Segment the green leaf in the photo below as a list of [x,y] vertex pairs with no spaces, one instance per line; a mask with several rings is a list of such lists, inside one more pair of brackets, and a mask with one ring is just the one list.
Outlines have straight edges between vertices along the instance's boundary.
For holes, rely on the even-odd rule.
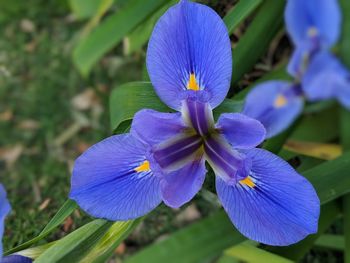
[[342,148],[339,144],[321,143],[317,143],[305,141],[288,140],[284,146],[284,149],[288,150],[288,151],[303,155],[312,157],[326,160],[330,160],[334,159],[338,157],[342,154]]
[[35,263],[48,263],[46,262],[54,263],[77,262],[85,256],[91,249],[101,238],[110,227],[114,223],[101,219],[97,219],[81,227],[60,240],[48,249],[35,260]]
[[155,14],[150,17],[147,21],[145,21],[134,29],[129,35],[124,38],[124,54],[129,55],[134,52],[142,48],[142,47],[148,40],[151,35],[154,26],[157,21],[165,12],[170,6],[174,5],[179,1],[177,0],[169,0],[169,3],[168,3],[155,12]]
[[291,136],[291,139],[298,140],[302,140],[316,142],[327,142],[333,140],[338,137],[339,125],[339,119],[338,108],[336,104],[335,107],[316,113],[303,115],[300,123]]
[[260,7],[257,14],[244,35],[239,41],[236,47],[233,51],[233,73],[231,83],[234,87],[243,76],[243,75],[250,71],[256,63],[268,49],[270,43],[277,33],[282,28],[283,14],[285,4],[285,0],[265,0]]
[[231,223],[223,211],[221,211],[212,216],[202,220],[173,234],[167,239],[152,245],[133,256],[126,259],[125,263],[136,263],[143,262],[162,263],[166,262],[169,263],[192,263],[203,262],[205,259],[214,257],[220,255],[222,250],[232,245],[242,242],[245,238],[236,231],[234,229]]
[[280,256],[264,250],[253,245],[252,245],[250,241],[248,241],[234,246],[228,249],[223,254],[228,255],[236,259],[239,259],[245,262],[254,263],[268,262],[269,263],[290,263],[294,262],[288,259],[287,259]]
[[240,0],[233,8],[229,10],[229,11],[223,19],[228,29],[230,35],[248,16],[264,1],[260,0]]
[[74,15],[77,19],[86,19],[92,17],[94,14],[95,16],[96,11],[104,0],[71,0],[69,1],[70,7]]
[[24,256],[30,258],[34,260],[36,259],[42,254],[49,248],[55,244],[57,242],[55,241],[39,246],[35,246],[37,247],[30,248],[23,250],[20,251],[14,254]]
[[107,262],[107,259],[112,255],[114,251],[118,246],[131,232],[142,220],[142,218],[138,218],[140,219],[121,222],[115,222],[111,227],[105,234],[91,251],[80,261],[81,263],[85,262],[94,263],[100,263]]
[[8,255],[24,249],[43,239],[54,230],[77,208],[77,204],[72,200],[68,199],[63,205],[55,215],[45,227],[41,233],[36,237],[6,252],[5,255]]
[[[131,120],[136,112],[142,109],[149,108],[163,112],[171,112],[173,111],[164,104],[159,98],[155,92],[151,83],[149,82],[132,82],[116,87],[112,92],[110,98],[110,114],[112,129],[116,130],[118,127],[118,131],[125,131],[125,129],[129,127]],[[237,112],[241,110],[243,102],[226,99],[221,105],[214,110],[214,117],[218,117],[220,114],[230,112]]]
[[315,244],[318,248],[322,248],[331,249],[342,251],[345,249],[345,241],[344,236],[328,234],[325,234],[321,236],[316,240]]
[[80,71],[85,77],[89,73],[92,67],[105,53],[109,51],[121,41],[125,35],[126,35],[145,19],[167,2],[164,0],[159,0],[149,1],[146,5],[143,0],[130,0],[118,11],[104,20],[98,27],[87,36],[82,39],[81,40],[73,51],[73,60]]
[[304,176],[309,179],[317,191],[319,197],[322,203],[326,203],[332,201],[338,197],[350,192],[350,176],[347,175],[350,169],[350,152],[347,152],[338,158],[334,160],[323,163],[303,173]]
[[134,82],[128,83],[115,88],[110,95],[110,99],[109,103],[110,107],[110,114],[112,129],[115,130],[123,121],[131,120],[136,112],[142,109],[147,108],[151,108],[158,111],[167,112],[172,111],[166,105],[162,103],[156,94],[151,83],[147,82]]

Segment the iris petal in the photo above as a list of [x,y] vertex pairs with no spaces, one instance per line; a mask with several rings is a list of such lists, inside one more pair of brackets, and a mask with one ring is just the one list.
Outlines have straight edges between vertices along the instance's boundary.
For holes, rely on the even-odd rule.
[[317,232],[320,205],[319,200],[315,191],[311,184],[304,178],[295,172],[293,168],[283,160],[273,154],[261,149],[252,149],[244,152],[252,159],[252,171],[250,175],[252,183],[240,182],[235,185],[228,185],[221,178],[217,177],[216,183],[217,193],[222,204],[233,223],[242,234],[251,239],[268,245],[283,246],[289,245],[297,242],[304,238],[308,235]]
[[212,129],[214,128],[214,120],[212,110],[209,104],[196,101],[197,100],[188,99],[184,101],[183,100],[183,105],[181,110],[183,117],[185,120],[188,126],[193,128],[199,135],[204,136]]
[[0,263],[1,261],[1,260],[3,252],[2,241],[1,241],[3,236],[4,230],[4,224],[5,218],[10,211],[11,208],[6,196],[6,192],[1,183],[0,185]]
[[263,124],[266,130],[266,137],[269,138],[275,136],[289,127],[302,111],[304,102],[300,94],[299,87],[293,86],[288,82],[282,81],[268,81],[257,86],[250,92],[246,98],[244,108],[242,113],[248,116],[258,120]]
[[303,79],[302,84],[303,89],[307,97],[311,101],[315,101],[336,98],[346,107],[350,108],[350,72],[342,65],[338,59],[328,52],[321,52],[314,57],[309,66]]
[[238,152],[231,147],[225,140],[222,136],[218,135],[209,137],[205,140],[204,148],[207,160],[210,164],[214,171],[217,176],[222,178],[227,182],[235,184],[239,180],[245,178],[248,174],[250,170],[251,166],[250,159],[247,159],[244,154]]
[[220,131],[234,148],[239,149],[247,149],[252,148],[260,144],[265,139],[266,131],[263,125],[258,121],[242,114],[236,113],[231,113],[227,114],[222,114],[218,120],[217,127]]
[[160,143],[182,133],[186,129],[186,125],[183,121],[180,113],[163,113],[159,112],[149,109],[145,109],[136,113],[133,120],[132,125],[131,132],[134,136],[139,138],[146,143],[150,145],[155,145]]
[[153,150],[153,155],[154,159],[161,168],[162,169],[168,172],[177,170],[184,165],[190,162],[200,154],[201,154],[202,138],[197,135],[188,135],[184,134],[179,137],[166,141],[162,144],[161,144]]
[[310,39],[315,37],[319,40],[322,47],[329,48],[336,43],[340,35],[341,25],[341,12],[337,0],[291,0],[288,1],[285,13],[285,17],[287,29],[295,44],[298,46],[309,38]]
[[163,102],[173,109],[180,110],[182,100],[188,97],[194,97],[201,101],[208,102],[213,108],[219,105],[224,99],[227,94],[229,88],[232,70],[232,60],[230,39],[225,25],[217,13],[209,7],[184,0],[178,4],[169,9],[159,20],[155,27],[149,42],[147,54],[147,67],[151,81],[154,86],[157,93]]
[[11,256],[4,257],[2,261],[0,262],[3,263],[31,263],[33,259],[19,255],[9,255]]
[[149,168],[150,157],[147,160],[147,150],[144,144],[137,140],[129,134],[110,137],[96,144],[90,148],[76,160],[71,181],[71,187],[70,198],[76,201],[84,211],[95,217],[104,218],[111,220],[126,220],[136,218],[144,215],[153,209],[161,202],[160,187],[160,179],[151,171],[154,167],[152,161]]
[[200,157],[178,170],[164,176],[161,182],[161,187],[162,197],[165,204],[173,208],[177,208],[190,201],[201,188],[203,184],[205,177],[206,173],[205,162],[203,158],[199,156]]

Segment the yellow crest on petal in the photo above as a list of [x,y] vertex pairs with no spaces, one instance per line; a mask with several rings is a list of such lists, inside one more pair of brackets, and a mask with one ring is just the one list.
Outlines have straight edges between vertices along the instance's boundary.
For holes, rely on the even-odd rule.
[[137,172],[145,172],[150,171],[150,165],[149,161],[145,160],[144,162],[134,169]]
[[276,108],[280,108],[286,105],[288,102],[287,98],[283,95],[279,94],[281,95],[278,95],[274,102],[274,107]]
[[200,89],[199,85],[198,84],[196,79],[195,74],[191,73],[193,74],[190,74],[190,78],[187,84],[187,89],[193,90],[195,91],[199,91]]
[[246,185],[251,188],[254,188],[256,186],[254,182],[252,180],[250,176],[248,176],[244,179],[239,181],[242,185]]

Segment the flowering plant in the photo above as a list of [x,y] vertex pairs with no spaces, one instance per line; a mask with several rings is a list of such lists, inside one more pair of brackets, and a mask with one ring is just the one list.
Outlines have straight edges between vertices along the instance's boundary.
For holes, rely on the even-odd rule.
[[[211,197],[218,201],[220,212],[142,251],[126,262],[144,262],[154,258],[155,262],[199,262],[212,260],[230,246],[233,251],[247,245],[250,251],[261,253],[270,260],[300,259],[340,213],[336,198],[343,196],[345,221],[350,218],[350,202],[346,195],[350,190],[350,179],[346,174],[349,168],[350,153],[343,153],[339,145],[323,143],[342,143],[345,152],[350,146],[348,121],[341,121],[341,130],[331,127],[335,122],[323,118],[323,112],[331,110],[325,100],[337,100],[329,106],[341,113],[342,118],[350,121],[350,75],[344,49],[337,46],[341,38],[350,38],[350,30],[341,30],[343,25],[350,27],[350,7],[348,3],[341,8],[337,0],[287,0],[284,13],[286,30],[294,47],[286,68],[290,77],[279,79],[275,76],[250,87],[245,87],[241,93],[232,83],[250,70],[241,70],[245,57],[252,67],[259,57],[252,59],[247,54],[250,47],[263,50],[262,46],[272,41],[258,32],[278,31],[279,20],[285,3],[279,0],[263,0],[242,1],[223,19],[209,6],[188,0],[167,2],[150,20],[153,30],[150,34],[146,54],[146,66],[150,82],[142,84],[144,89],[131,90],[130,86],[117,87],[114,92],[120,105],[111,105],[121,111],[126,107],[130,121],[127,132],[113,135],[91,146],[75,160],[72,172],[69,199],[38,236],[4,253],[0,242],[0,263],[53,262],[105,262],[139,222],[160,205],[176,210],[191,202],[205,187],[205,179],[210,185]],[[30,247],[44,238],[59,226],[78,207],[94,220],[60,239],[37,247]],[[251,40],[234,46],[230,35],[244,19],[255,15],[242,39],[249,35]],[[5,219],[11,211],[4,188],[0,183],[0,240],[4,233]],[[134,0],[127,4],[123,14],[131,14],[144,8],[141,0]],[[305,121],[314,111],[308,111],[308,107],[321,108],[315,112],[322,117],[320,121],[300,124],[295,120]],[[290,151],[285,151],[303,131],[309,138]],[[320,140],[318,126],[327,122],[326,131],[336,131]],[[160,1],[148,2],[142,17],[160,5]],[[88,37],[78,46],[82,49],[101,40]],[[83,72],[87,71],[96,55],[88,52]],[[242,106],[239,110],[224,106],[235,101]],[[232,14],[243,17],[239,22],[231,21]],[[276,16],[269,19],[270,8],[276,8]],[[247,260],[242,251],[234,255],[240,259]],[[178,240],[180,249],[174,248],[174,240]],[[119,92],[127,87],[127,96]],[[100,16],[95,16],[92,22],[96,23]],[[253,241],[241,244],[247,238]],[[255,30],[270,25],[262,31]],[[135,16],[132,21],[138,21],[139,17]],[[316,140],[310,143],[310,136]],[[256,33],[259,38],[251,38]],[[250,25],[255,31],[249,31]]]

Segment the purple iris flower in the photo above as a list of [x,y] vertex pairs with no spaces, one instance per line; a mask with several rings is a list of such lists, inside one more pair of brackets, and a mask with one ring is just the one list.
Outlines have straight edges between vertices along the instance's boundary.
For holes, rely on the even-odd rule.
[[216,188],[219,199],[234,225],[248,238],[270,245],[286,245],[297,242],[309,234],[317,231],[320,204],[316,193],[311,184],[282,159],[265,150],[254,148],[265,139],[265,129],[259,121],[238,113],[230,113],[222,114],[216,124],[211,111],[223,101],[229,89],[232,67],[230,40],[225,25],[219,16],[209,7],[187,1],[181,1],[163,15],[157,23],[150,39],[147,54],[147,68],[152,82],[157,93],[163,102],[178,112],[174,113],[163,113],[148,109],[140,110],[134,117],[130,134],[112,136],[91,147],[76,160],[73,172],[70,198],[77,201],[81,208],[93,216],[113,220],[125,220],[137,218],[146,214],[163,202],[170,207],[177,208],[191,200],[201,188],[205,179],[206,172],[205,161],[209,163],[216,175]]
[[4,231],[4,224],[5,218],[8,214],[9,213],[11,208],[6,196],[6,193],[4,188],[1,183],[0,186],[0,262],[3,263],[30,263],[33,261],[29,258],[18,255],[9,256],[2,258],[3,252],[2,242],[2,238]]
[[341,12],[338,4],[338,0],[288,0],[285,12],[285,19],[287,30],[295,46],[295,50],[288,66],[288,72],[292,75],[298,77],[302,76],[308,62],[314,54],[322,50],[329,50],[338,41],[341,30]]
[[350,108],[350,72],[328,51],[339,39],[341,24],[341,15],[337,0],[289,0],[286,7],[285,16],[287,30],[296,48],[288,66],[289,73],[298,79],[295,83],[284,81],[269,81],[261,84],[254,88],[248,95],[245,102],[243,113],[260,121],[265,127],[267,131],[267,138],[273,137],[288,128],[302,112],[305,99],[311,102],[328,99],[336,99],[345,107]]

